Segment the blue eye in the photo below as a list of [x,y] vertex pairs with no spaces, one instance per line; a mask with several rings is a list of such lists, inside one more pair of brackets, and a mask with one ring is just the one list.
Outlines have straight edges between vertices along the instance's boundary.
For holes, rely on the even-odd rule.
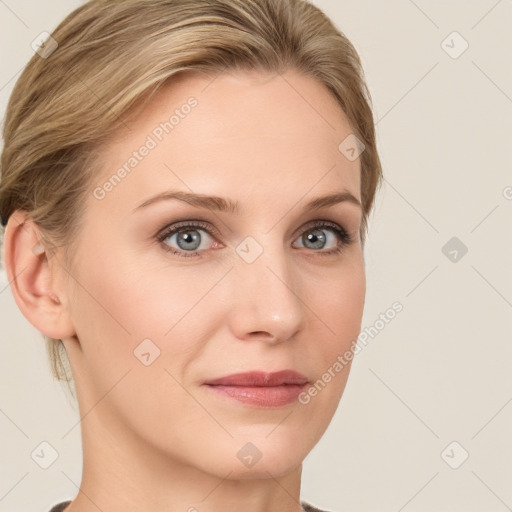
[[180,250],[171,247],[167,244],[164,244],[164,249],[174,254],[184,257],[202,257],[196,252],[190,252],[193,251],[197,251],[202,242],[202,238],[199,232],[206,232],[208,237],[213,236],[207,223],[201,222],[185,222],[180,224],[174,225],[167,230],[159,237],[159,241],[163,243],[167,239],[177,236],[177,243]]
[[[163,246],[164,250],[181,257],[203,257],[200,253],[206,251],[207,248],[199,249],[204,240],[200,232],[205,232],[207,236],[206,242],[217,234],[217,231],[212,229],[208,223],[195,221],[186,221],[181,223],[172,225],[157,237]],[[328,241],[327,233],[335,234],[338,240],[335,247],[328,250],[321,251],[317,250],[312,251],[324,256],[330,256],[341,253],[344,247],[349,245],[354,241],[351,235],[345,230],[336,224],[326,221],[315,221],[307,226],[302,232],[300,239],[302,244],[300,247],[316,249],[322,249]],[[172,247],[165,241],[174,237],[175,235],[178,248]],[[311,244],[312,248],[306,245]]]
[[317,251],[319,255],[325,255],[327,256],[340,253],[345,245],[346,247],[353,242],[352,237],[344,229],[333,223],[324,221],[315,221],[314,223],[308,225],[301,236],[302,244],[311,243],[314,247],[312,248],[323,248],[328,238],[325,234],[326,232],[335,233],[339,240],[335,247],[329,250]]

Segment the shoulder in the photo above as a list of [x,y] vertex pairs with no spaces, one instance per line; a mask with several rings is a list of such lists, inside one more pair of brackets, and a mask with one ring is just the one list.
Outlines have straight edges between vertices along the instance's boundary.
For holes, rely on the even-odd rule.
[[61,502],[53,506],[49,512],[63,512],[67,506],[71,503],[71,499],[67,501]]
[[330,512],[332,511],[328,511],[317,508],[314,506],[304,501],[301,501],[301,504],[305,512]]

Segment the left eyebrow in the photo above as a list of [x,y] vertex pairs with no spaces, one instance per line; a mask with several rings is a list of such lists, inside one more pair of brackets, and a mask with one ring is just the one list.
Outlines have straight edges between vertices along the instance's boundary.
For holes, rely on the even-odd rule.
[[[174,190],[176,191],[167,191],[150,198],[146,200],[133,209],[133,212],[146,207],[157,202],[165,200],[177,200],[185,202],[193,206],[221,212],[225,212],[238,215],[243,211],[239,202],[217,196],[210,196],[208,195]],[[347,202],[355,205],[362,209],[361,203],[350,191],[344,190],[343,192],[317,197],[306,204],[304,210],[308,212],[332,206],[339,203]]]
[[340,203],[347,202],[355,205],[362,209],[362,206],[360,202],[353,194],[346,190],[340,193],[336,193],[324,196],[319,197],[314,199],[305,205],[305,211],[308,212],[331,206]]

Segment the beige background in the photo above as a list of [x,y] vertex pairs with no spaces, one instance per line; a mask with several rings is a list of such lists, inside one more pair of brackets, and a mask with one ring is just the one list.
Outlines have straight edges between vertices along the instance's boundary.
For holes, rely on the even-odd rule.
[[[370,327],[397,300],[404,310],[374,336],[356,357],[344,396],[328,431],[304,463],[302,499],[334,511],[436,511],[471,512],[512,510],[512,264],[512,141],[512,2],[508,0],[451,1],[401,0],[315,0],[355,45],[362,58],[373,100],[385,180],[371,222],[366,254],[368,286],[363,327]],[[3,273],[0,282],[1,367],[0,398],[0,511],[47,510],[58,501],[76,496],[81,476],[81,447],[77,412],[70,405],[62,388],[51,380],[41,336],[19,313]],[[31,41],[43,31],[51,32],[64,16],[82,3],[74,0],[4,0],[0,2],[1,31],[0,109],[3,114],[17,76],[32,54]],[[37,466],[30,454],[43,441],[48,441],[58,450],[59,458],[46,470]],[[464,256],[456,246],[442,249],[453,236],[469,250]],[[470,47],[455,59],[466,40]],[[470,455],[456,470],[466,452]]]

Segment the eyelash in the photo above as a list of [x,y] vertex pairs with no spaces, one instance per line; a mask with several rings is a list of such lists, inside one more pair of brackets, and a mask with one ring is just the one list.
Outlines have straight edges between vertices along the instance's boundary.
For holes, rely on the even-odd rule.
[[[188,231],[200,228],[207,232],[212,237],[218,234],[216,230],[213,230],[209,224],[201,221],[187,221],[182,223],[176,224],[169,227],[159,234],[157,238],[164,250],[180,257],[203,257],[199,253],[205,251],[183,251],[177,250],[164,243],[165,240],[175,234],[184,231]],[[333,256],[341,253],[343,248],[353,243],[354,239],[346,230],[334,223],[327,221],[313,221],[301,232],[300,236],[307,232],[316,228],[327,228],[336,233],[341,241],[335,248],[327,251],[313,251],[322,256]]]

